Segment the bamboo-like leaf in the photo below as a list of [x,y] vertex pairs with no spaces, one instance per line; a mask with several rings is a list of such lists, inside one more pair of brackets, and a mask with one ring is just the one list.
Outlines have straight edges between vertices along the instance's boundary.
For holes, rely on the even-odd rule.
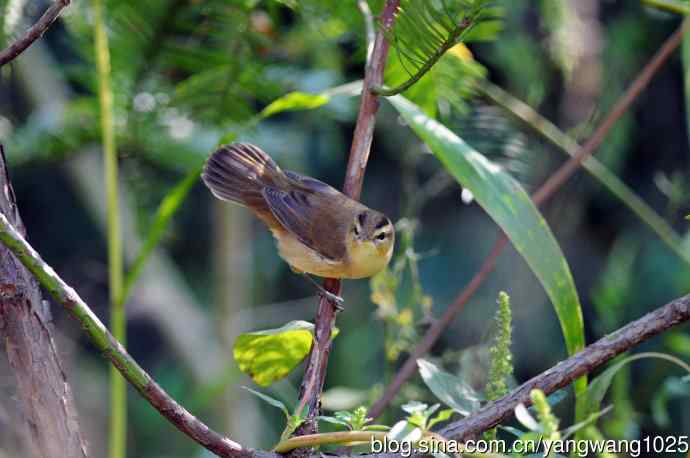
[[270,405],[279,409],[285,414],[286,418],[291,417],[286,405],[283,402],[265,394],[245,386],[241,387],[257,397]]
[[201,171],[201,167],[193,170],[182,180],[164,197],[159,206],[155,215],[150,229],[145,242],[126,276],[123,289],[122,296],[118,302],[124,303],[128,298],[132,288],[139,277],[147,260],[160,241],[169,225],[172,218],[184,201],[189,192],[200,176]]
[[279,98],[272,102],[261,111],[260,117],[265,118],[284,111],[307,110],[317,108],[329,102],[330,98],[328,96],[321,94],[312,94],[301,92],[291,92]]
[[[550,299],[559,318],[568,353],[572,355],[583,349],[585,344],[583,318],[579,299],[569,267],[552,233],[527,193],[510,175],[471,147],[440,123],[428,117],[416,106],[400,95],[388,99],[412,129],[427,145],[448,171],[463,187],[470,190],[478,202],[508,236],[516,249],[524,258],[541,283]],[[581,401],[587,378],[583,377],[575,383],[576,397]],[[579,416],[585,415],[580,411]]]

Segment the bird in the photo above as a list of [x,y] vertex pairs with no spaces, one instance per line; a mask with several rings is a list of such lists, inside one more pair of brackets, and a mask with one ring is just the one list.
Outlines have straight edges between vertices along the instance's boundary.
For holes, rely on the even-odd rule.
[[270,156],[257,146],[247,143],[231,143],[220,147],[207,158],[201,175],[202,180],[216,198],[245,206],[268,227],[276,241],[279,255],[294,272],[303,274],[318,288],[320,293],[333,301],[339,308],[342,304],[342,298],[323,289],[309,274],[324,278],[355,279],[370,277],[383,270],[391,259],[395,242],[394,226],[387,216],[360,203],[320,180],[280,168]]

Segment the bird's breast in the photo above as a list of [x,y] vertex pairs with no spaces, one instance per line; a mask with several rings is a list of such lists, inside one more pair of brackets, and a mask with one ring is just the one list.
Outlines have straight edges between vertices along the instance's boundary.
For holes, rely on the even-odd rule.
[[347,263],[343,260],[335,260],[327,258],[304,244],[296,237],[288,231],[272,229],[272,232],[276,240],[280,256],[295,269],[308,273],[322,277],[331,278],[342,278],[346,276],[347,270]]

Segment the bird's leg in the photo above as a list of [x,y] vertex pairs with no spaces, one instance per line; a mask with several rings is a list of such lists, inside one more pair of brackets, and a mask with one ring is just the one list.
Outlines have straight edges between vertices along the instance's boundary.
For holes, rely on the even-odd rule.
[[324,296],[332,302],[338,311],[344,311],[343,305],[344,301],[342,297],[332,293],[328,291],[308,274],[302,271],[302,275],[311,283],[316,287],[320,295]]

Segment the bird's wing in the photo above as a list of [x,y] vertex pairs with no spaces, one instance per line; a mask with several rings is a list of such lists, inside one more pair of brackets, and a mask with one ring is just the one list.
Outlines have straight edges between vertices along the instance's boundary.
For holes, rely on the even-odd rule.
[[332,212],[318,210],[329,201],[329,197],[333,198],[332,204],[337,205],[337,196],[338,192],[326,184],[310,178],[303,177],[307,180],[312,180],[335,191],[335,195],[330,196],[326,193],[311,192],[299,189],[295,189],[288,191],[267,187],[262,190],[262,194],[272,213],[282,226],[298,238],[302,243],[330,260],[341,260],[345,253],[344,243],[338,235],[340,228],[337,224]]

